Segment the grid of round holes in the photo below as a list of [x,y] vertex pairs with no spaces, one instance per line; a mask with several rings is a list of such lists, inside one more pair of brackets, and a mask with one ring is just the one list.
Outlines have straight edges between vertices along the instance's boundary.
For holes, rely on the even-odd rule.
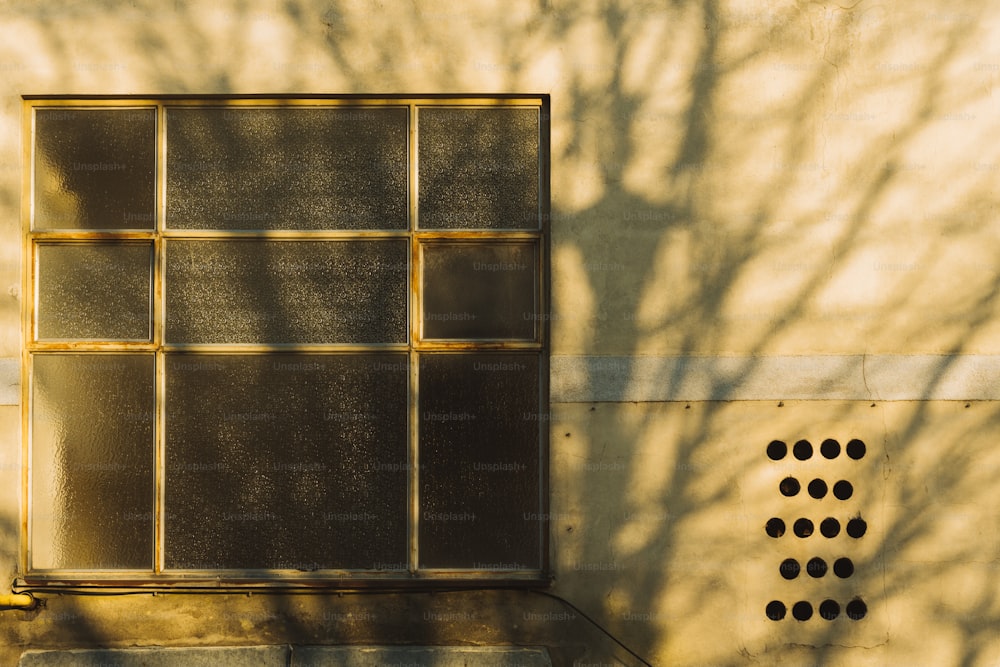
[[[825,620],[832,621],[838,618],[842,611],[847,618],[854,620],[862,620],[867,614],[867,606],[861,598],[854,598],[842,607],[838,602],[832,599],[825,599],[818,605],[817,614]],[[799,621],[809,620],[814,614],[814,607],[809,601],[798,601],[793,604],[791,610],[792,617]],[[788,614],[788,608],[784,602],[775,600],[768,603],[766,607],[766,615],[770,620],[779,621],[784,619]]]
[[[804,571],[810,578],[821,579],[831,571],[831,566],[823,558],[815,557],[803,565],[793,558],[784,559],[779,566],[779,573],[785,580],[795,580]],[[822,478],[813,478],[805,486],[808,495],[817,500],[825,498],[830,491],[837,500],[846,501],[854,495],[853,485],[848,480],[836,480],[831,487]],[[831,621],[839,617],[843,611],[839,602],[827,598],[819,604],[816,611],[820,618]],[[867,616],[867,606],[861,598],[856,598],[843,605],[844,615],[853,620],[859,620]],[[854,574],[854,563],[850,558],[842,557],[832,561],[832,575],[845,580]],[[792,475],[780,480],[778,489],[783,497],[794,497],[802,491],[803,484]],[[790,450],[795,460],[806,461],[814,456],[814,447],[810,441],[803,439],[794,443]],[[791,531],[797,538],[808,538],[816,531],[813,520],[804,517],[794,520]],[[859,516],[849,518],[843,531],[851,538],[860,539],[867,531],[867,523]],[[841,533],[841,522],[832,516],[820,520],[819,533],[830,540]],[[814,614],[813,605],[807,601],[798,601],[791,606],[791,617],[799,621],[809,620]],[[836,439],[826,439],[820,444],[819,453],[823,458],[830,460],[837,458],[842,452],[841,444]],[[765,612],[769,619],[776,621],[786,618],[789,611],[785,602],[773,600],[766,605]],[[845,455],[854,460],[859,460],[865,456],[867,447],[861,439],[851,439],[843,449]],[[789,453],[789,447],[784,441],[774,440],[767,446],[767,457],[773,461],[783,460]],[[782,537],[788,528],[781,517],[772,517],[765,525],[765,534],[776,539]]]

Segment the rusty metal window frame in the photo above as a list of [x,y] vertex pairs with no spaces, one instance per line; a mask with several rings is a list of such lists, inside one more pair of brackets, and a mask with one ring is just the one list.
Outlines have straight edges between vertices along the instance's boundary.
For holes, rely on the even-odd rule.
[[[461,583],[541,586],[549,581],[548,527],[548,469],[549,207],[549,100],[547,95],[435,96],[238,96],[76,97],[24,96],[22,123],[24,176],[22,190],[23,305],[22,310],[22,495],[20,586],[128,588],[169,588],[270,587],[451,585]],[[403,571],[351,570],[298,571],[294,570],[168,570],[164,567],[165,461],[165,355],[176,352],[246,355],[274,352],[346,354],[394,350],[408,355],[409,360],[407,569]],[[408,113],[407,168],[407,228],[402,230],[358,230],[242,231],[170,229],[166,224],[167,109],[176,107],[283,108],[381,107],[404,107]],[[152,568],[137,570],[44,570],[31,567],[32,495],[31,491],[32,357],[45,352],[148,353],[155,357],[154,496],[150,501],[154,514]],[[460,351],[519,351],[539,355],[538,502],[539,568],[507,569],[422,568],[418,567],[420,507],[417,383],[420,355]],[[173,240],[346,240],[396,238],[409,242],[408,340],[404,343],[354,344],[182,344],[165,342],[165,249]],[[82,109],[154,109],[156,113],[156,215],[152,230],[34,230],[34,121],[36,109]],[[419,227],[418,119],[422,107],[489,108],[503,106],[538,110],[538,223],[536,229],[426,229]],[[152,245],[151,333],[149,341],[38,340],[36,328],[38,290],[37,249],[46,244],[92,244],[100,241]],[[429,339],[422,336],[422,251],[432,244],[497,242],[530,243],[536,250],[535,322],[533,339],[491,340]]]

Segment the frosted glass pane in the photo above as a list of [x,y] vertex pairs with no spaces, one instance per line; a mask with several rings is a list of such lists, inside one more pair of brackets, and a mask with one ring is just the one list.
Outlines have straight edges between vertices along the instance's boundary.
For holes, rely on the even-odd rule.
[[38,354],[33,357],[31,464],[32,468],[32,569],[147,569],[152,567],[153,552],[154,360],[152,355],[104,355]]
[[88,243],[84,244],[41,244],[37,246],[38,278],[37,337],[43,339],[150,340],[150,324],[152,245],[147,243]]
[[537,109],[513,108],[469,109],[439,108],[420,108],[419,113],[419,223],[421,228],[436,229],[454,228],[519,229],[536,229],[539,222],[539,114]]
[[34,229],[152,229],[155,221],[155,109],[85,109],[51,108],[35,110],[34,163]]
[[167,112],[167,223],[172,228],[192,229],[405,229],[407,225],[407,110],[399,108],[281,109],[247,108],[170,108]]
[[537,262],[535,245],[528,243],[496,243],[487,244],[473,243],[427,243],[422,246],[422,282],[423,334],[424,338],[517,339],[534,339],[537,322]]
[[378,241],[168,241],[166,259],[166,337],[169,342],[186,343],[376,343],[407,341],[408,243],[403,240]]
[[535,354],[424,354],[420,360],[419,374],[420,420],[420,496],[419,557],[421,567],[450,567],[488,569],[535,569],[540,567],[540,509],[539,472],[540,430],[546,421],[539,413],[539,360]]
[[357,355],[262,354],[245,356],[172,354],[166,358],[166,567],[178,569],[268,568],[306,570],[340,568],[363,569],[401,569],[406,567],[407,532],[407,409],[408,367],[406,354],[385,353]]

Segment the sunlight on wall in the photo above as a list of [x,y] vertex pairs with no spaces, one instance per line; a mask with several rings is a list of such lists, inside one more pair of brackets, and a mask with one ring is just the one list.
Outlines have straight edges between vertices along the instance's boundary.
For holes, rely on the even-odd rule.
[[[551,430],[551,521],[555,592],[576,603],[656,664],[808,664],[812,665],[993,664],[1000,658],[995,477],[999,470],[996,405],[971,401],[946,380],[960,357],[1000,354],[1000,239],[994,229],[1000,156],[998,13],[980,3],[932,0],[902,6],[707,0],[694,2],[531,0],[474,3],[311,0],[148,3],[119,6],[16,2],[0,9],[0,74],[7,92],[0,107],[0,229],[0,351],[16,363],[21,349],[16,287],[20,284],[21,94],[266,93],[551,93],[552,321],[553,385],[578,402],[555,402]],[[673,401],[671,392],[690,386],[715,399],[750,383],[768,355],[788,360],[770,393],[803,386],[824,400],[855,369],[861,397],[855,401]],[[821,440],[865,438],[869,457],[769,461],[764,450],[772,438]],[[841,605],[859,595],[870,605],[867,619],[769,620],[764,611],[769,600],[820,602],[828,594]],[[0,455],[0,521],[17,521],[21,446],[16,408],[8,408]],[[880,362],[923,354],[915,387],[894,376],[880,390],[953,399],[878,404],[867,374]],[[778,563],[851,556],[857,569],[851,578],[782,578]],[[795,518],[847,520],[862,513],[871,527],[863,538],[790,535]],[[791,474],[808,481],[850,479],[857,492],[848,500],[781,495],[777,484]],[[128,624],[94,613],[95,636],[128,639]],[[775,539],[764,532],[773,516],[789,518],[789,534]],[[229,623],[221,607],[204,604],[199,621]],[[677,360],[719,365],[705,380]],[[4,571],[13,573],[16,545],[2,542]],[[973,366],[974,380],[991,386],[990,366]],[[835,369],[826,378],[809,375],[829,356]],[[0,636],[31,631],[1,619]],[[302,604],[312,616],[323,612],[315,600]],[[280,619],[268,637],[281,640]]]
[[[595,306],[592,293],[586,289],[588,281],[585,259],[578,249],[567,245],[554,248],[553,264],[558,264],[562,269],[559,275],[553,277],[552,290],[553,303],[558,304],[552,311],[553,330],[562,334],[552,342],[567,353],[581,353],[586,351],[592,334],[588,329],[588,323],[593,319]],[[586,383],[590,380],[585,377],[572,378],[573,383]]]

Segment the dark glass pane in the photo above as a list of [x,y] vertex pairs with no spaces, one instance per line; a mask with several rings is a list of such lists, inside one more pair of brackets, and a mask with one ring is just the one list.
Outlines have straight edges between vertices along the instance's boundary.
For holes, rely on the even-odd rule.
[[406,569],[407,556],[407,415],[408,367],[405,353],[352,355],[263,354],[249,356],[172,354],[166,358],[166,567],[174,569]]
[[34,229],[152,229],[155,222],[155,133],[156,114],[154,109],[84,109],[51,108],[35,110],[34,183]]
[[43,339],[150,340],[150,322],[152,245],[145,243],[75,243],[71,244],[41,244],[37,246],[38,268],[37,337]]
[[166,257],[166,340],[175,343],[386,343],[407,341],[408,243],[403,240],[359,241],[241,241],[168,241]]
[[537,355],[490,353],[486,354],[426,354],[420,358],[419,398],[420,480],[419,557],[421,567],[451,567],[493,570],[540,568],[539,435],[545,421],[539,413],[539,363]]
[[532,243],[498,242],[494,243],[427,243],[422,246],[422,280],[423,338],[520,339],[534,339],[537,321],[537,265],[536,246]]
[[152,355],[104,355],[36,354],[32,361],[32,569],[151,569],[153,557],[154,360]]
[[536,229],[539,223],[539,115],[537,109],[514,108],[464,109],[444,108],[421,108],[419,112],[419,177],[420,181],[419,224],[424,229]]
[[174,229],[407,229],[407,110],[403,108],[280,109],[276,108],[234,108],[170,108],[167,112],[167,223]]

